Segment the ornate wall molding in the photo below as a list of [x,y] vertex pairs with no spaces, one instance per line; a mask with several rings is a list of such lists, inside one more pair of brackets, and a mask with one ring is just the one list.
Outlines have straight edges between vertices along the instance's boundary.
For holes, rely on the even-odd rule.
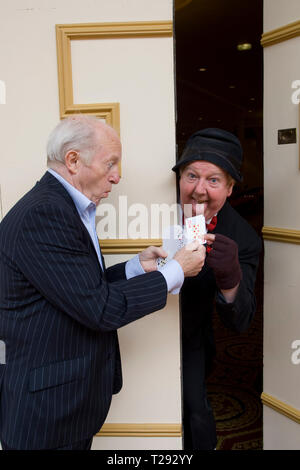
[[181,428],[181,424],[149,423],[105,423],[102,427],[100,431],[95,435],[98,437],[103,437],[107,436],[112,437],[181,437],[182,433]]
[[261,395],[261,399],[263,404],[271,408],[277,412],[300,424],[300,410],[297,409],[268,394],[263,392]]
[[142,251],[149,246],[156,246],[160,247],[162,244],[162,239],[107,239],[101,240],[100,238],[99,242],[101,247],[102,254],[136,254]]
[[273,227],[264,226],[262,230],[262,234],[264,239],[267,240],[275,241],[279,242],[296,244],[300,244],[300,230],[295,230]]
[[291,39],[295,37],[300,36],[300,20],[295,22],[291,23],[275,29],[267,32],[263,34],[261,40],[261,46],[266,47]]
[[119,133],[120,133],[119,103],[113,103],[74,104],[73,97],[72,63],[71,56],[71,41],[76,40],[123,38],[148,37],[171,37],[173,34],[173,25],[171,21],[162,21],[158,22],[100,23],[76,24],[56,24],[57,61],[58,65],[58,81],[59,91],[60,113],[61,119],[75,113],[86,113],[95,115],[103,119]]

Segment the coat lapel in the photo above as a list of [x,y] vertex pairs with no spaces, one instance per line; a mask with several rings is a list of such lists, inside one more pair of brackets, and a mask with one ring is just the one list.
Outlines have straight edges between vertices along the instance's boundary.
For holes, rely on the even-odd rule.
[[50,173],[46,172],[39,182],[37,182],[36,188],[40,187],[40,189],[47,188],[47,192],[49,191],[53,194],[58,198],[63,198],[64,200],[70,207],[77,219],[79,224],[86,235],[91,249],[94,253],[98,261],[99,267],[102,275],[105,279],[105,263],[103,257],[100,246],[100,251],[103,268],[102,268],[92,240],[88,231],[83,223],[77,210],[75,204],[73,200],[67,191],[61,183]]

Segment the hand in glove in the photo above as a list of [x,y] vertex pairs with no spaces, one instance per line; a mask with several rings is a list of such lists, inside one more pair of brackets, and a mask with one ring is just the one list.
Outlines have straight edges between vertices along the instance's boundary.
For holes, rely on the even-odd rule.
[[213,241],[210,251],[206,258],[208,266],[210,266],[214,272],[216,280],[216,283],[219,289],[224,290],[232,289],[238,285],[242,278],[242,273],[239,262],[238,255],[238,247],[236,242],[225,236],[220,234],[213,235],[206,235],[205,237],[209,243]]

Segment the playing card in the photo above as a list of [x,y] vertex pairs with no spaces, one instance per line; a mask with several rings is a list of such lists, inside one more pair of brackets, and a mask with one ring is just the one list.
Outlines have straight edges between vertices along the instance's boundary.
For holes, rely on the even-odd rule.
[[194,240],[198,240],[201,244],[205,244],[205,242],[203,238],[203,235],[207,233],[205,219],[204,215],[201,214],[196,216],[185,219],[185,227],[184,232],[185,244],[190,242]]
[[185,219],[185,224],[184,228],[178,225],[171,226],[164,230],[163,235],[163,243],[162,247],[168,254],[167,258],[158,258],[157,262],[158,268],[164,266],[168,261],[174,257],[175,253],[187,244],[197,239],[202,245],[206,243],[202,236],[207,233],[205,219],[204,215],[201,214],[196,216]]
[[171,259],[172,259],[176,252],[184,246],[183,235],[183,230],[181,226],[176,225],[175,226],[171,226],[164,230],[163,235],[163,243],[162,247],[168,254],[167,258],[158,258],[157,263],[159,268],[163,266]]

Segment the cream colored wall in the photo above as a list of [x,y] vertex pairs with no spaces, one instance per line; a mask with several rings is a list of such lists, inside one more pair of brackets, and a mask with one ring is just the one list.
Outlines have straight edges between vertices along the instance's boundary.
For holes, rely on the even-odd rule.
[[[1,2],[0,33],[1,80],[6,83],[6,104],[0,106],[1,150],[0,159],[1,169],[0,178],[3,211],[4,215],[14,204],[40,177],[46,169],[45,145],[49,133],[59,120],[59,112],[55,24],[101,22],[161,21],[172,20],[172,0],[84,0],[5,0]],[[146,38],[111,41],[80,41],[72,44],[74,85],[74,102],[105,102],[116,101],[120,103],[120,129],[123,147],[122,181],[109,201],[117,203],[119,194],[128,196],[128,204],[141,202],[149,206],[152,201],[170,204],[176,202],[175,179],[169,170],[175,161],[175,141],[173,43],[172,38]],[[124,387],[118,396],[114,397],[107,423],[181,423],[179,319],[177,296],[171,296],[165,309],[135,323],[122,328],[119,332],[124,374]],[[95,437],[93,445],[94,449],[143,448],[181,449],[181,437],[125,438]],[[128,256],[106,256],[107,265]]]
[[300,6],[298,0],[290,0],[286,1],[282,0],[264,0],[264,33],[274,29],[288,24],[299,20],[299,10]]
[[[300,79],[300,64],[298,59],[300,52],[300,36],[264,49],[264,177],[265,199],[264,226],[300,230],[299,204],[300,198],[299,142],[299,105],[292,103],[292,82]],[[300,339],[299,294],[300,288],[300,245],[265,241],[264,336],[264,392],[299,410],[300,406],[299,386],[300,382],[300,366],[292,363],[292,342]],[[264,406],[264,449],[300,449],[299,424]],[[298,0],[264,0],[264,32],[300,20],[300,4]],[[297,144],[277,145],[277,130],[288,128],[297,128]]]
[[300,441],[299,424],[293,421],[271,409],[265,406],[264,413],[264,436],[265,444],[264,446],[265,450],[299,450],[300,446]]
[[72,63],[74,90],[74,103],[120,102],[121,135],[123,151],[122,178],[118,186],[105,202],[113,204],[118,210],[119,204],[119,196],[127,196],[127,207],[137,203],[144,204],[150,215],[150,206],[154,203],[173,204],[176,200],[176,192],[175,176],[171,169],[175,157],[174,98],[173,73],[173,38],[140,38],[72,41]]
[[[58,109],[58,93],[55,24],[73,23],[135,21],[159,21],[172,19],[172,0],[115,0],[111,1],[99,0],[87,0],[83,3],[79,0],[5,0],[1,1],[0,32],[1,79],[6,85],[6,105],[0,105],[1,141],[1,168],[0,181],[4,214],[32,185],[45,169],[45,143],[50,132],[56,124],[59,117]],[[126,123],[122,122],[123,134],[127,133]],[[160,109],[152,116],[155,121]],[[141,120],[137,114],[137,123]],[[132,114],[136,114],[136,110],[132,110]],[[172,89],[172,80],[169,87]],[[172,73],[169,80],[173,79]],[[169,57],[165,60],[170,61]],[[170,126],[169,122],[165,125]]]
[[[292,95],[296,90],[292,88],[293,81],[300,80],[300,65],[297,59],[300,49],[300,36],[287,41],[265,48],[264,55],[265,84],[264,88],[265,126],[264,139],[265,151],[264,179],[265,201],[264,225],[300,230],[300,217],[294,216],[299,213],[300,189],[299,154],[299,144],[277,145],[277,129],[297,128],[299,140],[298,122],[299,106],[292,102]],[[300,3],[299,5],[299,20],[300,18]]]

